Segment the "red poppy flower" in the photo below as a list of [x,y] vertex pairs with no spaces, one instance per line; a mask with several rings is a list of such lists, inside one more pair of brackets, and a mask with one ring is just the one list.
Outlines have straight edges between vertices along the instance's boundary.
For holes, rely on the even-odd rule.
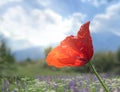
[[46,60],[48,64],[48,65],[53,66],[60,68],[66,66],[82,66],[89,62],[93,55],[93,49],[92,40],[90,35],[89,26],[90,22],[89,21],[87,22],[81,26],[80,30],[78,31],[77,36],[69,36],[64,39],[60,44],[61,45],[59,45],[53,49],[52,50],[48,55],[46,59]]

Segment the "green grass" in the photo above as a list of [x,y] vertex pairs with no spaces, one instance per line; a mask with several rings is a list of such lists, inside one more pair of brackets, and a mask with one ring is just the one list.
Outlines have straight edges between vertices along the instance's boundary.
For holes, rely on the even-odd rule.
[[43,62],[41,61],[38,62],[38,61],[34,62],[29,62],[17,63],[16,65],[17,69],[16,73],[15,71],[13,75],[23,76],[21,75],[26,76],[31,76],[32,78],[32,76],[47,75],[57,75],[72,74],[77,74],[73,71],[66,71],[70,69],[67,67],[62,69],[58,69],[54,67],[48,67],[44,61]]
[[[71,70],[73,69],[68,67],[61,69],[55,69],[57,68],[47,66],[44,60],[42,62],[42,60],[40,61],[16,63],[15,65],[16,67],[16,71],[9,70],[6,76],[1,76],[0,81],[2,84],[0,84],[0,87],[1,89],[4,83],[6,83],[6,79],[9,83],[9,87],[8,85],[5,89],[6,91],[4,92],[11,92],[14,90],[16,90],[18,92],[64,92],[65,89],[66,91],[67,92],[74,92],[72,88],[69,88],[69,85],[71,81],[75,82],[76,84],[76,89],[81,90],[80,92],[82,92],[82,90],[88,90],[91,92],[100,92],[100,90],[103,90],[101,85],[94,75],[89,73],[88,75],[88,73],[84,74],[86,73],[81,74],[81,71],[77,72],[74,72],[74,70]],[[108,75],[102,75],[104,78],[105,76],[104,80],[109,88],[111,88],[112,91],[110,92],[115,92],[113,91],[119,92],[118,89],[120,89],[120,76],[116,77],[116,75],[112,75],[112,77],[111,77]],[[39,80],[36,78],[37,76],[41,78],[41,80]],[[25,88],[25,90],[23,86],[24,84],[26,85]],[[11,71],[11,75],[9,75],[10,73]]]
[[[49,76],[51,75],[44,76],[46,75],[42,76],[40,74],[40,76],[36,78],[26,77],[13,77],[15,78],[11,77],[5,77],[1,78],[2,82],[1,81],[2,85],[0,83],[0,87],[4,89],[1,90],[5,90],[1,92],[15,92],[13,91],[18,92],[65,92],[63,91],[68,92],[78,92],[78,91],[74,91],[76,90],[80,90],[79,91],[80,92],[82,92],[84,90],[86,92],[102,92],[100,91],[104,89],[102,88],[101,84],[97,81],[99,80],[94,80],[95,76],[90,74],[80,74],[78,75],[68,75],[70,76],[66,75],[55,75]],[[120,77],[117,77],[107,78],[107,75],[105,79],[104,77],[104,80],[109,88],[110,90],[110,92],[119,92],[120,86]]]

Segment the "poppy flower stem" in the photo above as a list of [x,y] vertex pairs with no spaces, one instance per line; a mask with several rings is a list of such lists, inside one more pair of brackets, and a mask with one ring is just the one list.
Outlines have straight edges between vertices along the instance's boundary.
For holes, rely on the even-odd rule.
[[93,71],[96,76],[103,87],[106,92],[110,92],[109,91],[106,85],[103,81],[99,74],[97,72],[95,68],[91,62],[89,62],[89,64]]

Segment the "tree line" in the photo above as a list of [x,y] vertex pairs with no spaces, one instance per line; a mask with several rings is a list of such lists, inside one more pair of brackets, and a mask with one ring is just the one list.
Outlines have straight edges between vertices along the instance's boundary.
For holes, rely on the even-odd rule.
[[[105,72],[112,72],[118,74],[120,74],[120,48],[118,48],[118,50],[114,52],[108,51],[101,51],[95,52],[95,54],[93,56],[92,60],[89,62],[92,62],[97,70],[97,71],[102,73]],[[84,65],[86,66],[80,67],[70,67],[69,68],[67,67],[63,69],[68,72],[68,71],[81,72],[86,73],[90,72],[90,69],[89,64]],[[50,47],[49,47],[45,49],[45,56],[47,56],[47,55],[52,48]],[[43,66],[48,67],[54,70],[60,70],[49,66],[46,64]]]
[[[97,71],[102,73],[103,72],[114,72],[118,74],[120,74],[120,48],[117,48],[119,49],[115,52],[110,52],[112,51],[106,52],[96,52],[93,57],[91,61],[89,62],[93,62],[94,66],[96,67]],[[12,71],[16,71],[17,69],[16,65],[16,61],[14,55],[10,53],[12,52],[10,50],[6,45],[6,44],[4,40],[1,40],[0,43],[0,75],[10,74],[10,70]],[[54,67],[48,66],[46,62],[45,63],[45,59],[43,60],[39,60],[39,61],[41,64],[41,66],[39,67],[44,68],[57,71],[61,70],[63,71],[72,72],[70,71],[75,72],[79,72],[86,73],[90,72],[90,69],[88,64],[84,65],[86,66],[80,67],[66,67],[62,69],[58,69]],[[50,51],[51,51],[52,47],[49,47],[44,50],[45,51],[44,53],[46,57],[47,55]],[[25,63],[27,64],[31,62],[34,60],[29,60],[29,62],[28,61],[28,59],[24,60],[28,63]]]

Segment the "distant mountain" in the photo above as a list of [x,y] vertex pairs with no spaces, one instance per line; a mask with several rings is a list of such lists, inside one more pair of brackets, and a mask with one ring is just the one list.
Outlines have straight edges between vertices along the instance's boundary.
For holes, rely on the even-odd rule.
[[[103,33],[92,33],[93,42],[94,50],[95,52],[100,51],[116,51],[120,46],[120,36],[118,36],[114,34],[110,33],[105,33],[105,32]],[[40,46],[38,47],[33,47],[25,49],[24,49],[17,51],[13,52],[14,55],[18,61],[20,61],[24,60],[28,58],[35,60],[42,58],[44,58],[44,47]],[[55,45],[57,44],[53,44],[53,48]]]
[[106,33],[108,32],[104,33],[106,32],[102,33],[92,33],[93,43],[95,51],[116,51],[120,46],[120,36],[118,36],[112,33]]
[[43,58],[44,58],[44,48],[40,46],[41,47],[33,47],[25,49],[20,50],[13,52],[13,54],[18,61],[22,61],[28,58],[32,59],[33,60],[37,60]]

